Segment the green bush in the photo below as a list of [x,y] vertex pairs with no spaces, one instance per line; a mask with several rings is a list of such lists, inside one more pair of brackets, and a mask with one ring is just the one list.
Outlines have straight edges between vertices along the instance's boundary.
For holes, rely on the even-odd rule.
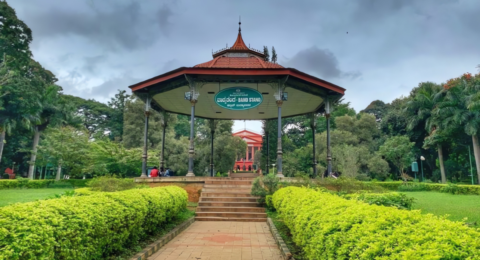
[[265,199],[265,201],[267,209],[271,210],[272,211],[276,210],[275,209],[273,205],[273,199],[272,195],[267,195]]
[[2,175],[3,180],[4,179],[9,179],[10,177],[10,175],[5,173]]
[[366,191],[383,192],[383,188],[379,186],[372,182],[363,182],[353,178],[341,177],[336,179],[334,178],[326,178],[322,180],[320,185],[325,186],[330,189],[334,190],[341,193],[353,193],[362,191]]
[[75,195],[78,196],[87,196],[98,193],[93,191],[89,188],[77,188],[79,189],[75,189]]
[[126,247],[134,247],[148,235],[155,233],[165,225],[180,212],[186,208],[188,196],[184,189],[174,186],[157,188],[133,190],[118,192],[98,192],[89,196],[62,197],[58,199],[44,200],[33,202],[17,204],[0,208],[0,259],[18,260],[41,259],[105,259],[113,254],[121,251]]
[[349,194],[344,196],[344,198],[349,199],[355,199],[359,201],[362,201],[371,205],[375,205],[390,206],[395,207],[401,209],[411,209],[413,205],[415,199],[407,196],[406,194],[394,192],[388,193],[371,193]]
[[424,183],[408,182],[402,183],[398,188],[399,191],[405,191],[403,192],[412,191],[428,191],[428,185]]
[[32,189],[41,188],[45,188],[49,186],[49,184],[53,182],[53,180],[31,180],[24,178],[20,178],[22,179],[18,179],[2,180],[0,182],[0,189],[4,189],[23,188],[34,188]]
[[389,190],[408,191],[433,191],[444,192],[454,194],[461,194],[480,195],[480,186],[476,185],[465,185],[447,184],[443,184],[427,183],[411,182],[405,183],[401,182],[376,182],[376,184],[384,188]]
[[124,178],[119,178],[103,176],[104,177],[98,177],[91,180],[87,183],[87,186],[91,188],[92,191],[99,191],[110,192],[126,190],[134,188],[137,184],[132,180],[134,179]]
[[477,229],[469,228],[463,223],[450,221],[444,218],[428,214],[424,215],[419,211],[399,210],[395,208],[371,205],[354,200],[347,200],[334,195],[305,188],[288,187],[278,190],[273,196],[273,204],[290,230],[295,243],[303,249],[307,259],[454,259],[480,259],[480,233]]

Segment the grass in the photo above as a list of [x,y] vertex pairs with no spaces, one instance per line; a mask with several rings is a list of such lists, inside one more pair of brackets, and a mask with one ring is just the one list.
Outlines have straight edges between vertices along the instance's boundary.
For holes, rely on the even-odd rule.
[[1,190],[0,194],[0,207],[6,206],[10,204],[27,202],[44,199],[52,197],[56,194],[62,194],[66,191],[73,190],[72,188],[44,188],[42,189],[11,189]]
[[431,192],[408,192],[407,195],[416,199],[412,209],[420,209],[424,213],[430,213],[441,216],[448,214],[448,219],[455,221],[463,221],[464,217],[469,219],[465,222],[470,225],[479,227],[480,221],[480,196],[476,195],[454,195],[445,193]]

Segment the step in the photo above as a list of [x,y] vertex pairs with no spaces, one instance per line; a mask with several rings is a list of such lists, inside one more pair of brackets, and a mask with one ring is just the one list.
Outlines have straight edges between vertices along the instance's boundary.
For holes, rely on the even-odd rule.
[[228,188],[245,189],[251,189],[252,185],[246,185],[226,184],[206,184],[202,187],[205,189],[206,188]]
[[247,177],[254,178],[260,175],[256,173],[232,173],[231,172],[230,177],[236,178],[234,177]]
[[200,197],[199,203],[200,202],[236,202],[241,203],[243,202],[256,203],[258,198],[256,197],[230,197],[226,196],[224,197]]
[[267,220],[267,218],[245,218],[227,217],[195,217],[195,220],[198,221],[229,221],[248,222],[266,222]]
[[201,195],[201,197],[253,197],[250,193],[238,192],[233,192],[229,193],[225,192],[202,192]]
[[233,207],[228,207],[202,206],[198,206],[196,210],[196,213],[203,212],[233,212],[252,213],[265,213],[265,208],[259,207],[237,207],[239,206]]
[[225,180],[238,181],[249,181],[253,182],[256,177],[232,177],[232,176],[228,178]]
[[228,188],[203,188],[202,191],[202,193],[209,192],[213,192],[230,193],[246,193],[250,194],[251,193],[251,189],[246,189]]
[[197,217],[225,217],[244,218],[266,218],[267,214],[266,213],[254,212],[205,212],[197,211],[196,214]]
[[221,201],[207,201],[209,202],[199,201],[198,203],[198,207],[258,207],[259,204],[256,201],[252,202],[238,202],[235,200],[233,201],[227,201],[229,202]]
[[251,185],[253,182],[253,180],[205,180],[205,185],[243,185],[247,185],[251,186]]

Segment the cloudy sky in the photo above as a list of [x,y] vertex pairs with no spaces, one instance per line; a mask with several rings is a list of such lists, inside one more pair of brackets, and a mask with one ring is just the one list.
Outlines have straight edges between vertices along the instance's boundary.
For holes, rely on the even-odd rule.
[[[242,33],[244,41],[253,48],[262,49],[264,45],[275,47],[281,65],[298,69],[341,86],[347,89],[345,98],[358,111],[363,109],[372,101],[378,99],[388,102],[402,95],[407,95],[411,89],[423,81],[443,82],[466,72],[477,72],[476,66],[480,63],[480,1],[474,0],[300,0],[227,1],[223,0],[136,0],[6,0],[16,11],[19,18],[25,21],[33,31],[32,49],[34,56],[42,65],[56,74],[65,93],[105,102],[120,89],[126,89],[133,84],[182,66],[191,66],[211,60],[211,52],[233,44],[236,38],[238,27],[238,17],[242,16]],[[260,132],[260,123],[247,127]],[[243,128],[243,122],[236,122],[235,129]]]

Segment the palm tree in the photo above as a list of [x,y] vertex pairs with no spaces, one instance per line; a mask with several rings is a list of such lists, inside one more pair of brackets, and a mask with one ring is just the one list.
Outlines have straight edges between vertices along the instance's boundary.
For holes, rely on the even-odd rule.
[[480,110],[476,109],[474,99],[480,89],[480,77],[473,77],[468,72],[459,78],[451,80],[445,84],[444,89],[440,92],[445,95],[443,102],[439,103],[436,113],[441,120],[441,124],[443,128],[448,128],[454,126],[462,127],[464,132],[468,135],[472,137],[472,140],[479,184],[480,184],[480,149],[478,141],[478,135],[480,128]]
[[33,176],[36,158],[37,151],[37,147],[39,142],[41,133],[45,130],[52,121],[55,121],[61,112],[62,108],[60,104],[60,93],[61,87],[54,85],[49,85],[41,95],[39,101],[41,104],[41,111],[39,112],[39,116],[34,127],[34,137],[31,156],[29,169],[28,174],[28,178],[33,179]]
[[[408,130],[411,131],[416,128],[423,129],[424,133],[425,138],[433,133],[437,135],[440,133],[435,131],[437,128],[437,121],[435,117],[432,113],[438,104],[439,100],[434,97],[442,90],[441,86],[431,82],[426,82],[424,83],[420,83],[418,88],[417,88],[412,91],[413,97],[407,103],[405,109],[406,113],[410,114],[407,126]],[[440,167],[442,183],[446,183],[446,176],[444,164],[442,144],[437,137],[433,143],[437,148]],[[427,147],[432,143],[424,142],[424,147]]]

